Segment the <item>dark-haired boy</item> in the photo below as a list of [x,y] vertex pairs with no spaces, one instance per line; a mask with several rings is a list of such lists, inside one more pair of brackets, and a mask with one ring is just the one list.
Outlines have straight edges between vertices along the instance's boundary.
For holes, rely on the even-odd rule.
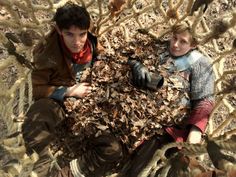
[[51,168],[52,162],[48,154],[48,148],[51,142],[55,141],[55,128],[65,117],[65,111],[62,104],[65,97],[81,98],[86,96],[90,93],[92,88],[89,83],[80,83],[79,79],[84,69],[91,66],[96,62],[97,46],[97,38],[91,34],[88,30],[90,26],[90,16],[86,9],[75,4],[67,3],[62,7],[58,8],[53,19],[56,25],[49,35],[46,38],[46,42],[42,42],[37,45],[34,51],[34,64],[35,68],[32,72],[33,96],[35,100],[34,104],[29,109],[22,127],[23,135],[25,142],[28,151],[35,151],[39,154],[39,158],[34,167],[34,171],[39,177],[56,176],[100,176],[114,164],[116,165],[122,158],[123,154],[121,144],[111,135],[102,135],[92,139],[90,145],[85,153],[70,163],[70,168],[59,169]]

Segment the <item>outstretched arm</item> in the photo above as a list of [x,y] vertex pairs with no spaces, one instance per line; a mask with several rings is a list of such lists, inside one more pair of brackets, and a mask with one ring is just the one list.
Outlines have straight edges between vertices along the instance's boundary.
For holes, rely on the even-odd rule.
[[208,121],[208,120],[213,108],[213,102],[207,99],[204,99],[200,101],[199,100],[196,106],[194,107],[188,120],[188,124],[191,125],[190,131],[187,140],[187,142],[195,144],[196,143],[200,143],[201,141],[202,135],[205,131]]
[[209,117],[213,109],[214,104],[213,103],[214,101],[213,97],[214,93],[214,75],[211,63],[209,62],[207,58],[202,58],[192,67],[191,82],[191,89],[192,107],[192,111],[187,123],[189,125],[191,125],[190,131],[188,136],[187,141],[191,143],[200,143],[202,133],[204,133],[208,122]]

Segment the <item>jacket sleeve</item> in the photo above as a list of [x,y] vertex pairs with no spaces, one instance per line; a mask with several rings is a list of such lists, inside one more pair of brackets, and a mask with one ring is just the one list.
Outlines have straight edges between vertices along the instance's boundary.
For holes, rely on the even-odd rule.
[[50,69],[37,69],[32,72],[32,79],[33,91],[33,95],[34,99],[46,98],[50,96],[55,90],[58,87],[51,85],[49,85],[50,76],[53,71]]
[[[60,50],[59,45],[55,42],[57,39],[57,35],[54,30],[46,39],[46,42],[41,42],[37,45],[35,47],[33,51],[33,57],[35,69],[32,72],[32,76],[33,96],[35,100],[42,98],[53,98],[59,100],[63,99],[65,94],[66,88],[61,89],[61,85],[52,84],[52,78],[56,76],[54,76],[57,70],[57,64],[53,58],[53,56],[57,57],[60,55]],[[58,56],[55,56],[55,52],[58,55]],[[57,53],[54,51],[58,51]]]

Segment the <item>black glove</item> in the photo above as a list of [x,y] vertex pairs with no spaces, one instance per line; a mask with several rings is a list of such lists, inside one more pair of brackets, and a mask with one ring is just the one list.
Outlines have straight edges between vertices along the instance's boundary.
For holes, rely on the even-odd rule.
[[147,84],[147,88],[152,90],[156,90],[162,87],[164,83],[164,80],[163,76],[162,76],[158,74],[153,73],[149,74],[151,75],[151,82],[148,82]]
[[146,87],[149,82],[151,82],[151,77],[149,72],[145,66],[141,63],[139,61],[133,60],[129,60],[128,63],[131,66],[132,70],[133,81],[134,85],[135,85],[139,87],[144,87],[142,88]]

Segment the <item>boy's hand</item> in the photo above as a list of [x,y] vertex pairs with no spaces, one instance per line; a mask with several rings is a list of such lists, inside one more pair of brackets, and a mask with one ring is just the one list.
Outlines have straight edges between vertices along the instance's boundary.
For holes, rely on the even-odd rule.
[[88,83],[81,83],[77,84],[73,85],[75,86],[69,87],[67,89],[66,96],[71,97],[82,98],[86,96],[90,93],[91,93],[92,89],[91,85]]
[[187,141],[188,142],[192,144],[200,143],[202,138],[202,133],[200,129],[195,126],[191,126],[193,127],[191,128],[188,136]]
[[151,77],[149,72],[145,66],[141,63],[139,61],[131,60],[133,61],[128,61],[128,62],[130,65],[132,69],[133,81],[136,86],[145,88],[147,85],[147,83],[151,82]]

